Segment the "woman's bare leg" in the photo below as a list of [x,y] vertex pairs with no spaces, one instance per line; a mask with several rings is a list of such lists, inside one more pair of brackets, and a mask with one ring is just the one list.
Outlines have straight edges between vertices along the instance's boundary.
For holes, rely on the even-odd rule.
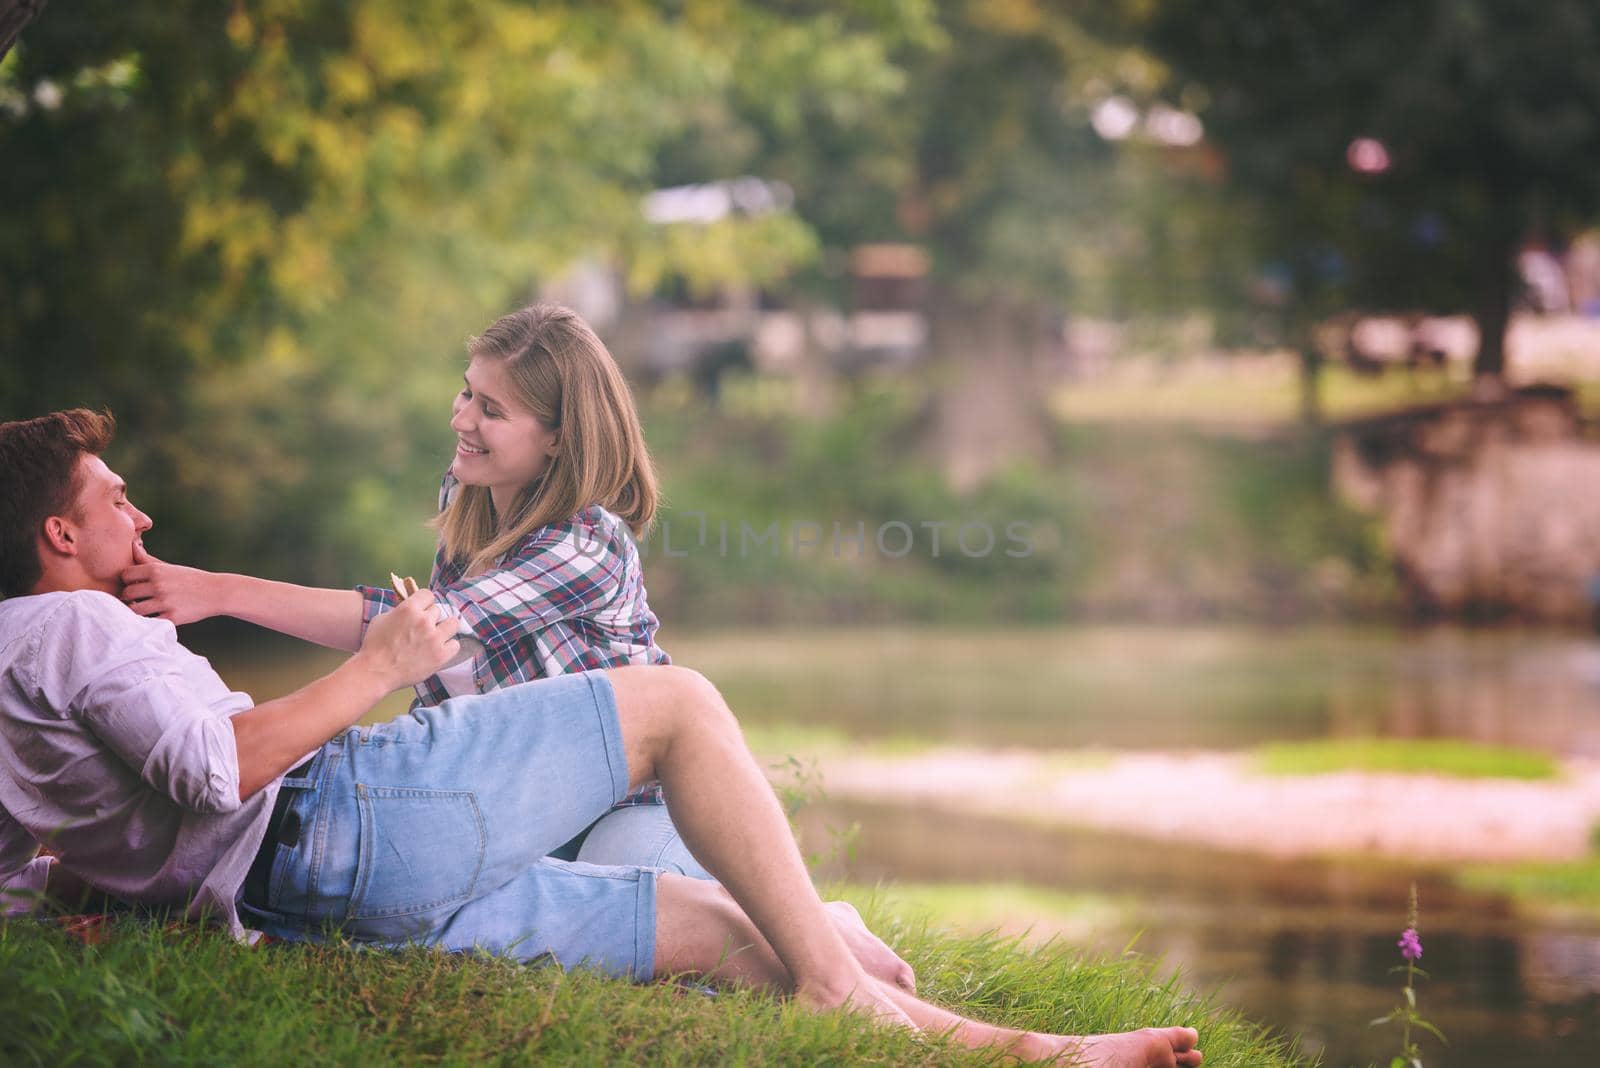
[[655,976],[659,978],[687,974],[759,987],[778,993],[793,993],[791,976],[758,930],[732,898],[716,884],[664,873],[657,878]]
[[1149,1028],[1136,1031],[1088,1036],[1068,1036],[1016,1030],[975,1021],[889,987],[887,994],[898,1002],[921,1030],[944,1034],[971,1048],[996,1047],[1027,1061],[1060,1059],[1064,1063],[1091,1068],[1175,1068],[1194,1068],[1202,1063],[1202,1054],[1196,1047],[1199,1032],[1187,1027]]
[[721,696],[702,676],[683,668],[619,668],[607,672],[615,695],[631,786],[660,779],[674,823],[693,856],[723,885],[770,944],[791,979],[796,997],[822,1010],[848,1004],[909,1027],[902,1010],[885,996],[851,953],[815,891],[781,807]]
[[[769,988],[782,993],[793,993],[790,977],[764,937],[725,889],[714,883],[695,878],[696,885],[681,886],[683,877],[664,872],[658,879],[658,905],[656,972],[658,976],[688,972]],[[910,966],[864,926],[857,911],[845,901],[831,901],[823,903],[830,920],[868,976],[911,993],[916,981]]]
[[[784,992],[792,989],[791,977],[760,932],[732,899],[712,883],[664,874],[658,879],[656,975],[691,974]],[[995,1047],[1027,1061],[1060,1058],[1063,1062],[1103,1068],[1189,1068],[1201,1064],[1196,1032],[1187,1028],[1166,1028],[1081,1038],[1020,1031],[973,1020],[931,1004],[885,981],[867,978],[881,998],[896,1005],[918,1030],[945,1035],[970,1048]]]

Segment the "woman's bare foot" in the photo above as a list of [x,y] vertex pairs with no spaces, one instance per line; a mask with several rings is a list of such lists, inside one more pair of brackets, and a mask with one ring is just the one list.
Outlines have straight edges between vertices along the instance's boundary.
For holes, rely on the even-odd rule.
[[1087,1068],[1192,1068],[1201,1064],[1201,1053],[1194,1048],[1199,1036],[1193,1029],[1181,1027],[1148,1029],[1129,1033],[1079,1037],[1020,1031],[968,1018],[918,998],[880,980],[872,980],[886,998],[896,1004],[926,1034],[942,1036],[973,1049],[991,1049],[1016,1060],[1083,1065]]
[[[1194,1029],[1185,1027],[1147,1028],[1130,1032],[1058,1039],[1062,1043],[1056,1057],[1075,1068],[1194,1068],[1202,1063],[1203,1055],[1196,1047],[1199,1035]],[[1043,1035],[1030,1037],[1055,1038]]]
[[867,1014],[878,1024],[917,1030],[917,1024],[888,992],[886,984],[869,976],[858,967],[854,979],[844,985],[823,986],[802,982],[795,984],[794,995],[796,1000],[813,1011],[824,1012],[843,1010]]
[[825,901],[825,907],[847,946],[869,975],[911,993],[916,993],[916,980],[913,969],[888,946],[867,928],[858,911],[846,901]]

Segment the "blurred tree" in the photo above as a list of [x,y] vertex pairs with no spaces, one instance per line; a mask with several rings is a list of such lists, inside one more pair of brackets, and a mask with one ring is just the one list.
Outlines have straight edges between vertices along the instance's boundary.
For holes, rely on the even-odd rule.
[[[737,84],[779,110],[802,98],[827,109],[867,105],[891,75],[870,34],[897,17],[891,5],[862,2],[862,26],[837,13],[767,11],[715,0],[597,5],[454,0],[128,4],[102,1],[53,7],[0,68],[0,352],[0,419],[81,403],[112,406],[125,427],[117,458],[163,526],[151,544],[173,556],[331,581],[409,560],[424,568],[432,537],[395,516],[425,513],[450,446],[445,414],[461,364],[460,341],[580,256],[613,256],[633,264],[638,285],[665,271],[769,280],[815,252],[811,231],[791,214],[735,219],[706,228],[648,226],[638,199],[657,182],[657,153]],[[740,51],[751,17],[788,48],[783,66],[758,70],[776,45]],[[825,58],[851,56],[847,72]]]
[[1472,313],[1481,333],[1474,371],[1481,379],[1498,380],[1505,368],[1504,337],[1517,287],[1514,256],[1525,237],[1591,223],[1600,203],[1600,68],[1592,60],[1600,44],[1600,7],[1587,0],[1557,0],[1531,5],[1508,0],[1422,0],[1400,4],[1368,0],[1329,0],[1277,6],[1242,0],[1166,0],[1131,6],[1135,35],[1175,68],[1174,91],[1204,114],[1208,138],[1226,154],[1230,183],[1248,199],[1244,217],[1282,297],[1289,340],[1308,348],[1310,323],[1344,307]]
[[890,108],[851,101],[842,113],[795,97],[788,108],[767,107],[757,86],[734,98],[745,107],[667,154],[697,164],[700,151],[715,145],[735,165],[782,177],[796,187],[796,208],[828,250],[809,279],[833,303],[850,303],[838,283],[851,248],[866,242],[913,242],[932,256],[926,302],[934,380],[925,439],[953,481],[968,488],[1010,461],[1040,461],[1051,454],[1055,434],[1038,372],[1041,353],[1060,345],[1063,316],[1069,313],[1114,317],[1190,310],[1216,299],[1205,252],[1218,242],[1215,184],[1169,149],[1139,141],[1113,145],[1091,129],[1094,104],[1122,90],[1153,100],[1164,73],[1135,43],[1114,44],[1071,7],[1032,0],[945,0],[913,6],[925,14],[877,34],[901,75]]

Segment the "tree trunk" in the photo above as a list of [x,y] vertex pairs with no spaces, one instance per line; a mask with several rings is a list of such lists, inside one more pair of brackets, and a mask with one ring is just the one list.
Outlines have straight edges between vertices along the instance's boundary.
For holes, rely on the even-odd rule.
[[25,26],[41,12],[49,0],[0,0],[0,59],[3,59],[10,50]]
[[1504,380],[1506,358],[1505,343],[1515,291],[1514,257],[1516,245],[1516,236],[1502,235],[1493,240],[1487,252],[1474,318],[1479,332],[1479,347],[1474,360],[1473,372],[1476,379]]
[[1322,412],[1320,396],[1320,389],[1323,355],[1313,346],[1308,345],[1298,349],[1300,394],[1299,405],[1300,420],[1307,427],[1316,427],[1322,423]]
[[1052,450],[1052,424],[1034,360],[1041,338],[1037,319],[1028,308],[998,300],[973,300],[938,288],[931,294],[929,350],[933,358],[936,389],[930,447],[950,482],[959,491],[969,491],[1008,463],[1044,461]]
[[1297,317],[1290,314],[1291,324],[1285,328],[1285,337],[1298,356],[1299,378],[1299,413],[1301,421],[1306,427],[1316,427],[1322,423],[1321,383],[1325,359],[1314,329],[1309,326],[1292,321]]

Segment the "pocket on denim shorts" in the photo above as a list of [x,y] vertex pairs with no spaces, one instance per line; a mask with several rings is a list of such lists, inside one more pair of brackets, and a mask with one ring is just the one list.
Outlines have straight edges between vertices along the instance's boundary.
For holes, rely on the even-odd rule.
[[470,791],[445,791],[357,785],[360,818],[360,853],[348,918],[355,921],[412,915],[464,902],[471,897],[485,858],[486,832],[475,794]]

